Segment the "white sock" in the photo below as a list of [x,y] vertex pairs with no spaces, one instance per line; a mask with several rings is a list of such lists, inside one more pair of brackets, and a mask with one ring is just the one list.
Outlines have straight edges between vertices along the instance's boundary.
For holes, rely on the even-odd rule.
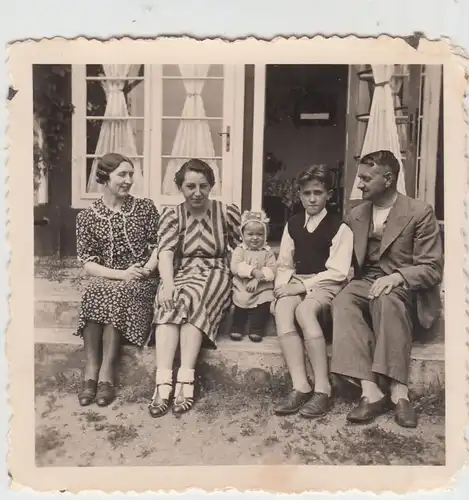
[[391,399],[394,404],[397,404],[400,399],[410,400],[409,399],[408,392],[408,388],[407,386],[396,381],[391,382]]
[[153,398],[154,399],[158,393],[162,399],[168,399],[171,392],[172,386],[172,377],[173,375],[172,370],[166,369],[156,369],[156,385],[155,392]]

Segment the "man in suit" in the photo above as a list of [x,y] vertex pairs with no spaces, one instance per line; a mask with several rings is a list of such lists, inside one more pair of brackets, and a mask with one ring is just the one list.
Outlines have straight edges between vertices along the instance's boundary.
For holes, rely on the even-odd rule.
[[[369,423],[377,416],[394,407],[396,423],[404,427],[417,427],[417,416],[409,401],[407,388],[412,344],[412,333],[417,321],[425,328],[429,328],[438,316],[441,308],[439,292],[443,269],[442,245],[438,222],[430,205],[397,192],[397,181],[399,173],[399,162],[390,151],[382,150],[367,155],[360,159],[358,170],[359,185],[364,201],[350,212],[346,220],[354,233],[354,277],[336,297],[332,305],[334,328],[333,337],[332,372],[361,387],[362,396],[358,405],[346,417],[350,423]],[[389,381],[390,394],[385,394],[381,380]]]

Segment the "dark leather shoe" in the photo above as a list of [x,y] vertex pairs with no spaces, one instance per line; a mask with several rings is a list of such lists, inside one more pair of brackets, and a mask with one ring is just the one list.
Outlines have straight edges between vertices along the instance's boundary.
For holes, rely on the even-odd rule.
[[306,393],[294,390],[293,389],[274,409],[274,413],[277,415],[287,415],[295,413],[312,397],[313,391]]
[[395,419],[396,423],[402,427],[409,428],[416,428],[418,422],[417,415],[409,400],[404,399],[400,399],[396,405],[394,410],[395,414]]
[[103,407],[107,406],[113,402],[115,398],[115,389],[113,385],[109,382],[99,382],[96,397],[96,402],[98,406]]
[[315,392],[309,401],[300,409],[299,413],[302,417],[307,418],[317,418],[326,415],[332,405],[332,401],[330,397],[325,393]]
[[373,403],[369,402],[368,398],[362,397],[357,407],[350,412],[347,416],[347,420],[352,423],[356,423],[359,424],[364,423],[368,423],[372,421],[378,416],[383,414],[390,410],[390,404],[388,396],[384,396],[384,397],[377,401]]
[[87,406],[91,404],[94,400],[96,395],[97,387],[97,381],[92,379],[87,379],[89,380],[84,381],[81,389],[78,395],[79,403],[82,406]]
[[252,333],[250,334],[249,335],[249,339],[253,342],[257,343],[262,342],[263,338],[260,334],[256,333]]

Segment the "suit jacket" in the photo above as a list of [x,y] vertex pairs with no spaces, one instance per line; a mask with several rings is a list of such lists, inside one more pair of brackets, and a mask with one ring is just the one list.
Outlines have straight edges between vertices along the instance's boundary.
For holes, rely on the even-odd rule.
[[[399,194],[389,214],[381,243],[379,265],[386,274],[398,272],[404,277],[407,287],[416,294],[418,320],[424,329],[430,328],[434,320],[440,315],[441,303],[439,286],[442,280],[443,270],[443,258],[442,241],[438,223],[431,206],[424,202]],[[355,275],[359,278],[366,256],[369,230],[372,219],[372,202],[365,201],[353,209],[345,219],[354,233],[354,265]]]

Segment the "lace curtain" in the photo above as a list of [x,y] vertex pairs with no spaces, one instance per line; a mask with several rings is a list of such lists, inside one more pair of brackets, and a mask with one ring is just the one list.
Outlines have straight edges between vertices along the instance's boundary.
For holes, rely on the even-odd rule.
[[[207,76],[209,69],[209,65],[179,65],[184,84],[186,95],[181,118],[176,134],[171,154],[172,158],[168,163],[163,181],[162,192],[166,195],[178,195],[178,190],[174,182],[174,175],[187,160],[176,157],[191,157],[204,159],[214,171],[215,177],[215,185],[212,192],[213,195],[221,195],[220,173],[216,161],[207,159],[215,156],[214,147],[208,121],[203,119],[206,115],[203,100],[201,95],[205,82],[202,78]],[[184,119],[184,118],[200,117],[202,119]],[[190,79],[195,77],[199,79]]]
[[[372,65],[372,69],[375,86],[371,106],[368,124],[361,153],[361,157],[376,150],[386,149],[392,151],[400,163],[400,173],[398,179],[397,190],[406,195],[405,182],[405,175],[403,165],[401,158],[400,144],[396,122],[396,117],[394,109],[395,105],[391,84],[394,71],[394,65]],[[361,200],[362,196],[361,192],[358,188],[359,181],[358,176],[356,176],[350,199],[353,200]]]
[[[103,80],[102,84],[106,97],[105,119],[102,123],[95,154],[99,156],[112,152],[119,153],[129,157],[137,157],[137,150],[134,130],[129,120],[130,116],[124,93],[125,80],[120,79],[128,76],[131,68],[131,64],[109,64],[103,66],[105,76],[111,78],[110,80]],[[130,192],[136,196],[143,196],[143,179],[141,159],[131,158],[135,168],[134,175],[134,183]],[[96,182],[96,172],[99,159],[95,158],[93,162],[87,188],[88,192],[92,193],[101,192],[102,186]]]

